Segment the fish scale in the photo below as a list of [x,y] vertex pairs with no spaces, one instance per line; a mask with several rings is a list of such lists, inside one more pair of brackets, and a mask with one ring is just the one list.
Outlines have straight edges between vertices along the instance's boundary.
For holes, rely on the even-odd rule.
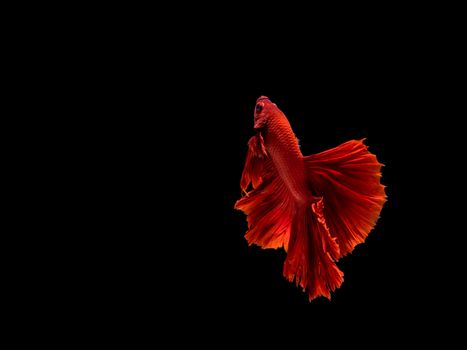
[[304,203],[308,202],[311,198],[306,182],[305,168],[303,162],[303,157],[299,147],[297,139],[288,121],[284,115],[279,113],[272,116],[268,121],[268,127],[265,133],[265,140],[266,148],[282,180],[289,190],[291,195],[297,202]]

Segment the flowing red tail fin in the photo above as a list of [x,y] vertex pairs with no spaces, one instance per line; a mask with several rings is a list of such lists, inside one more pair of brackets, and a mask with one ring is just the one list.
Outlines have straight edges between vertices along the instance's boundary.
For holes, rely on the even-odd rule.
[[284,266],[283,274],[291,283],[295,279],[297,286],[299,285],[307,292],[310,301],[319,296],[323,296],[330,299],[330,292],[340,287],[343,281],[343,274],[338,268],[335,261],[339,255],[339,248],[335,240],[331,236],[323,215],[323,200],[317,198],[315,202],[306,207],[298,207],[293,221],[287,256]]
[[340,257],[345,255],[352,251],[356,245],[363,242],[375,224],[386,200],[384,187],[380,182],[381,175],[380,170],[382,165],[377,161],[376,156],[367,151],[367,146],[363,144],[363,140],[358,141],[352,140],[332,149],[317,154],[304,157],[305,164],[308,172],[309,185],[314,195],[323,197],[324,205],[324,216],[332,236],[336,238],[340,249]]

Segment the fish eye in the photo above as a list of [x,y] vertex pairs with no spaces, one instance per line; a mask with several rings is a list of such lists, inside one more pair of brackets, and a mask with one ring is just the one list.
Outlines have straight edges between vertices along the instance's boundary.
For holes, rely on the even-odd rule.
[[260,113],[262,111],[263,107],[263,105],[259,103],[257,103],[255,108],[256,112]]

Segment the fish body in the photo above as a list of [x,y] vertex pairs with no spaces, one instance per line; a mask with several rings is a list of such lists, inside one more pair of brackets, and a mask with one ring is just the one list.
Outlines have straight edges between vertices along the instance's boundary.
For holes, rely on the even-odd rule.
[[265,248],[284,248],[287,252],[283,273],[289,281],[294,281],[306,291],[310,300],[320,296],[330,297],[330,292],[341,286],[343,279],[343,274],[336,265],[336,261],[353,250],[356,245],[363,242],[375,224],[386,198],[383,186],[380,182],[380,171],[381,165],[361,141],[349,141],[333,149],[312,156],[303,156],[296,137],[285,114],[264,95],[257,100],[254,113],[254,127],[256,134],[250,139],[248,151],[240,183],[244,196],[236,202],[235,208],[241,210],[247,215],[248,229],[245,237],[250,244],[255,244]]
[[306,201],[310,198],[309,190],[306,184],[306,178],[303,157],[299,147],[298,142],[287,119],[283,113],[278,109],[272,112],[268,121],[268,126],[263,132],[263,136],[266,149],[283,182],[287,187],[291,195],[299,202]]

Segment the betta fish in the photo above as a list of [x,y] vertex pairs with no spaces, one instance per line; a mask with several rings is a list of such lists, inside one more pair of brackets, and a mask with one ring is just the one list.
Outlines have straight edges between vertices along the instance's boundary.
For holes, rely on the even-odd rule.
[[351,140],[327,151],[307,156],[302,155],[297,139],[284,113],[264,95],[257,100],[254,110],[254,128],[256,133],[249,141],[246,159],[240,182],[243,197],[235,203],[235,207],[247,215],[248,229],[245,236],[249,244],[255,244],[263,248],[284,248],[287,253],[283,269],[284,277],[302,288],[308,295],[310,301],[320,296],[330,299],[330,293],[342,285],[343,273],[336,264],[339,259],[352,251],[356,245],[363,242],[376,223],[386,199],[385,188],[380,182],[382,164],[378,162],[376,156],[368,151],[363,141]]

